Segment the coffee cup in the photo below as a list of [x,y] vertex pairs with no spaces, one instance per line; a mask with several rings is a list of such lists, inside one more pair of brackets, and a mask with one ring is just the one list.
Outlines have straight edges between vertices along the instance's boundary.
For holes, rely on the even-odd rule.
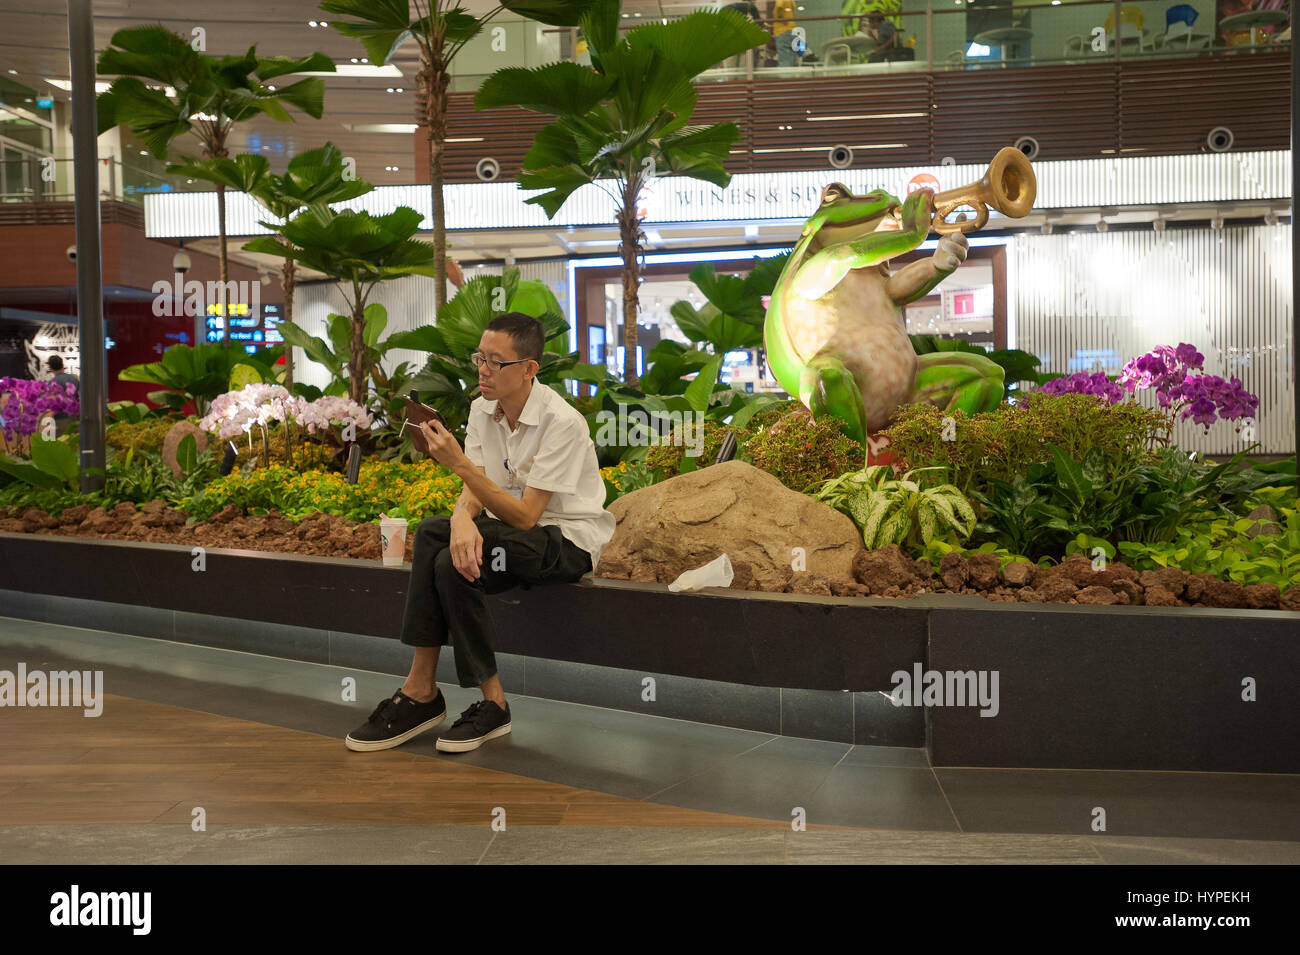
[[401,566],[405,561],[405,553],[408,524],[407,520],[403,518],[391,518],[381,515],[380,526],[382,549],[382,557],[384,566]]

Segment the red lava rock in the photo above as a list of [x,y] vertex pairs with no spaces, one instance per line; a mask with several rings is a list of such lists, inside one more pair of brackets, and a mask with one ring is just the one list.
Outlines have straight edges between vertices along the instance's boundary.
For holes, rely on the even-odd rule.
[[826,577],[806,571],[794,572],[784,591],[794,594],[811,594],[831,596],[832,592]]
[[1172,592],[1159,584],[1154,582],[1146,586],[1143,596],[1146,606],[1176,606],[1179,602]]
[[1111,605],[1116,604],[1118,600],[1114,592],[1107,587],[1100,585],[1094,585],[1079,590],[1075,596],[1075,600],[1080,604],[1099,605]]
[[1041,595],[1041,599],[1048,602],[1064,602],[1074,597],[1078,589],[1072,581],[1066,577],[1058,576],[1051,576],[1040,580],[1036,586],[1037,592]]
[[16,533],[29,533],[28,527],[26,523],[20,519],[14,518],[5,518],[0,520],[0,531]]
[[1279,603],[1280,609],[1292,611],[1300,611],[1300,585],[1293,585],[1283,592]]
[[854,555],[852,566],[853,577],[872,593],[881,594],[890,587],[905,587],[917,580],[914,562],[903,553],[896,543],[875,551],[861,550]]
[[230,504],[209,518],[209,523],[218,524],[227,523],[236,519],[244,516],[242,510],[238,505]]
[[978,590],[991,590],[997,587],[1000,582],[1000,560],[993,554],[974,554],[967,559],[970,586]]
[[944,555],[940,563],[939,574],[944,583],[950,590],[959,591],[969,581],[970,571],[966,559],[957,553],[953,552]]
[[1093,570],[1092,563],[1089,559],[1079,554],[1072,555],[1055,567],[1050,569],[1048,573],[1054,576],[1061,576],[1069,580],[1077,587],[1088,587],[1098,582],[1094,578],[1097,572]]
[[1139,581],[1144,588],[1159,586],[1174,596],[1181,596],[1185,589],[1189,576],[1186,572],[1178,568],[1159,568],[1140,572]]
[[1279,609],[1281,593],[1277,585],[1270,583],[1255,584],[1245,586],[1245,597],[1248,607],[1255,609]]
[[1203,594],[1201,598],[1202,602],[1211,607],[1230,608],[1240,608],[1246,606],[1246,593],[1243,585],[1233,581],[1223,581],[1212,578],[1205,582]]
[[59,526],[59,520],[40,508],[30,507],[24,511],[21,517],[23,522],[30,525],[34,529],[44,529]]
[[830,588],[833,595],[840,596],[865,597],[870,595],[867,587],[856,581],[832,580],[830,583]]
[[1031,587],[1022,587],[1016,594],[1016,598],[1017,602],[1037,603],[1046,602],[1042,596],[1037,591]]
[[90,506],[85,504],[80,504],[65,509],[59,516],[59,523],[64,526],[75,526],[80,524],[90,512]]
[[915,561],[915,569],[917,577],[923,581],[927,581],[935,577],[936,573],[929,559],[922,557]]
[[1190,602],[1194,604],[1201,601],[1207,583],[1215,578],[1207,573],[1189,575],[1186,580],[1183,596]]
[[1038,568],[1035,564],[1024,561],[1012,561],[1003,570],[1003,577],[1006,583],[1013,586],[1030,586],[1037,575]]
[[1122,578],[1111,581],[1110,588],[1120,600],[1121,604],[1139,604],[1143,595],[1143,589],[1135,579],[1127,578]]

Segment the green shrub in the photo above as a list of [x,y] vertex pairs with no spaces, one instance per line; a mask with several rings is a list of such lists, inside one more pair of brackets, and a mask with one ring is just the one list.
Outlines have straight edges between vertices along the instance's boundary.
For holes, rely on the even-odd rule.
[[144,450],[161,451],[167,432],[181,419],[177,418],[148,418],[137,423],[117,422],[108,425],[105,432],[106,445],[124,453],[132,449],[138,452]]
[[769,426],[763,428],[745,443],[745,457],[755,466],[771,474],[792,490],[806,492],[816,486],[850,471],[859,470],[864,464],[865,448],[841,432],[839,420],[829,415],[815,422],[810,411],[801,407],[785,414]]
[[1053,462],[1052,444],[1061,448],[1073,461],[1081,461],[1091,449],[1097,449],[1110,478],[1154,459],[1153,446],[1167,424],[1166,415],[1129,401],[1107,407],[1090,394],[1030,394],[1015,405],[1002,404],[995,410],[968,416],[956,409],[949,415],[930,404],[910,404],[899,410],[887,432],[891,449],[911,468],[946,466],[954,484],[967,495],[986,490],[989,477],[1011,483],[1034,465]]
[[[696,460],[697,465],[703,467],[713,463],[727,433],[736,435],[737,449],[733,459],[747,460],[746,445],[757,433],[771,426],[793,410],[802,407],[798,402],[788,401],[773,406],[756,413],[741,427],[706,420],[704,426],[703,450]],[[679,475],[683,458],[687,449],[684,443],[676,444],[671,442],[678,440],[676,428],[663,444],[650,447],[646,456],[645,464],[656,477],[656,481]]]

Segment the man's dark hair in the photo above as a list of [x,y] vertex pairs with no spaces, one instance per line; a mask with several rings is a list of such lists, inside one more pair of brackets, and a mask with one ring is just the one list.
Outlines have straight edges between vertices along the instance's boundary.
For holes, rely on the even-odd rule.
[[59,372],[63,370],[63,362],[59,355],[51,355],[48,359],[48,366],[51,371]]
[[499,316],[491,321],[486,327],[487,331],[506,333],[511,339],[518,357],[522,359],[530,358],[537,361],[540,365],[545,344],[545,334],[542,324],[534,317],[518,312],[511,312]]

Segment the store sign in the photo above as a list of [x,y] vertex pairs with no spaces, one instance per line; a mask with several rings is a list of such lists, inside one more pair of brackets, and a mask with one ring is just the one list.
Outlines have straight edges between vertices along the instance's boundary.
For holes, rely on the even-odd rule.
[[[1289,150],[1034,162],[1038,186],[1037,209],[1288,199],[1291,195]],[[824,186],[837,181],[859,196],[876,189],[892,192],[900,184],[938,184],[939,172],[952,185],[980,181],[988,165],[969,164],[947,167],[900,167],[876,169],[820,169],[811,171],[734,175],[725,190],[681,176],[654,178],[638,200],[638,217],[647,222],[671,223],[779,219],[803,221],[816,209]],[[539,207],[523,201],[541,191],[523,191],[513,182],[455,183],[444,187],[448,231],[491,229],[608,225],[613,221],[613,207],[607,191],[594,184],[577,189],[552,220]],[[145,195],[146,235],[156,238],[217,236],[216,193],[179,193]],[[406,205],[424,214],[423,229],[431,229],[430,192],[427,185],[387,186],[333,208],[363,210],[377,216]],[[265,208],[247,194],[227,194],[228,234],[240,236],[269,234],[259,221],[266,218]]]
[[914,176],[907,182],[906,189],[906,195],[910,195],[919,190],[928,190],[936,194],[941,191],[939,181],[934,175],[927,173],[921,173]]

